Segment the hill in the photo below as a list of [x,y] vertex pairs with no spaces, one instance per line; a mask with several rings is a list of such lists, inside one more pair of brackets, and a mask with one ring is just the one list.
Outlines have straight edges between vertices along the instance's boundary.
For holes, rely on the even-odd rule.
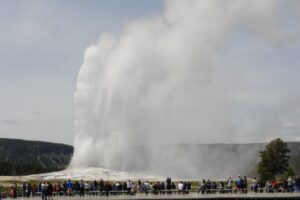
[[0,175],[23,175],[41,173],[55,171],[63,169],[68,165],[72,156],[73,152],[73,147],[68,145],[46,142],[35,141],[31,141],[15,139],[10,139],[0,138]]
[[[229,175],[235,176],[239,174],[253,177],[257,175],[256,168],[259,161],[259,152],[265,148],[266,144],[262,143],[255,143],[251,144],[181,144],[155,145],[150,147],[140,146],[136,146],[131,150],[141,152],[140,156],[135,157],[135,160],[129,160],[124,163],[120,159],[120,165],[126,168],[114,169],[111,170],[122,170],[131,169],[130,172],[137,172],[141,174],[146,173],[151,173],[151,170],[145,172],[145,169],[159,169],[160,174],[156,174],[161,176],[169,175],[173,177],[192,178],[211,177],[225,178]],[[0,175],[24,175],[51,172],[65,169],[68,165],[73,154],[73,147],[68,145],[46,142],[21,140],[15,139],[0,139]],[[288,146],[291,151],[291,156],[290,163],[296,174],[300,174],[300,142],[288,142]],[[159,160],[168,159],[168,164],[160,165],[153,166],[153,159]],[[159,151],[162,153],[159,156],[154,158],[151,151]],[[174,157],[166,157],[166,152],[173,152]],[[181,160],[179,165],[177,160]],[[196,157],[191,155],[197,155]]]
[[288,143],[288,147],[291,151],[290,154],[291,158],[290,159],[290,163],[294,171],[297,175],[300,175],[300,142],[290,142]]

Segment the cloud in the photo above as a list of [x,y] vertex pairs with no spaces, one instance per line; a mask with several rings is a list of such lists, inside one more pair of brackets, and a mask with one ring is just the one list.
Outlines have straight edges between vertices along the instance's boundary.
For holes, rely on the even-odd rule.
[[38,115],[44,114],[40,111],[37,110],[33,112],[33,114]]
[[286,122],[283,124],[283,128],[289,129],[293,130],[298,131],[300,130],[300,123],[298,122],[299,123],[290,122]]
[[0,121],[2,122],[0,123],[12,125],[16,125],[20,124],[20,122],[14,119],[4,119]]

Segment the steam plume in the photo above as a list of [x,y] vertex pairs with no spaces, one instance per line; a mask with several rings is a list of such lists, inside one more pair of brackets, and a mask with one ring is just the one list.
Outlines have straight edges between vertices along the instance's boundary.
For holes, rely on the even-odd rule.
[[[235,1],[166,1],[164,13],[160,16],[145,18],[129,23],[118,36],[107,33],[101,34],[99,41],[91,45],[85,50],[83,63],[79,73],[75,98],[75,151],[71,166],[89,167],[90,166],[129,171],[140,171],[166,175],[175,175],[179,177],[212,175],[210,164],[201,160],[202,154],[211,154],[211,161],[221,157],[210,151],[200,150],[193,145],[186,148],[181,148],[174,144],[188,144],[234,142],[252,142],[263,141],[277,134],[282,134],[281,126],[290,115],[285,113],[274,120],[273,115],[286,99],[275,92],[265,93],[264,88],[256,90],[247,86],[247,77],[243,80],[243,66],[232,66],[226,60],[229,50],[240,51],[231,46],[231,42],[236,40],[241,34],[272,48],[279,48],[281,45],[299,41],[295,33],[288,27],[281,11],[290,11],[292,17],[294,17],[290,1],[245,1],[241,0]],[[258,77],[258,85],[265,80]],[[265,112],[261,112],[261,107],[266,108]],[[254,82],[249,78],[251,87]],[[252,113],[246,109],[254,109]],[[294,104],[298,109],[300,104]],[[276,129],[276,133],[269,130]]]

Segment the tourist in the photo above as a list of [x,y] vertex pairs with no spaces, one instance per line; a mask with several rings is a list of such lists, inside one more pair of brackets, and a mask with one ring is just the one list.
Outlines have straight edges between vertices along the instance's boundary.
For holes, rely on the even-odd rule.
[[161,194],[162,186],[162,184],[158,181],[154,186],[153,188],[156,192],[156,194]]
[[85,194],[84,190],[85,192],[85,185],[83,180],[81,179],[79,183],[79,191],[80,191],[79,195],[80,197],[84,197],[84,192]]
[[37,185],[35,184],[34,183],[31,190],[32,192],[32,196],[34,197],[35,196],[38,189]]
[[248,186],[247,176],[244,176],[243,181],[242,187],[243,189],[243,193],[247,193],[248,189],[247,190]]
[[109,183],[111,182],[106,181],[104,184],[105,195],[108,196],[109,196],[109,191],[111,191],[112,187],[113,186]]
[[137,192],[137,184],[133,183],[132,184],[132,194],[136,194]]
[[183,194],[184,186],[182,182],[179,182],[178,185],[178,194]]
[[233,185],[233,181],[231,177],[229,177],[229,179],[227,181],[227,189],[231,191],[229,192],[232,192]]
[[88,181],[84,183],[84,189],[86,193],[87,193],[91,192],[89,190],[89,182]]
[[24,182],[22,187],[23,191],[23,197],[25,197],[29,198],[31,193],[31,188],[30,183],[26,182]]
[[67,187],[67,183],[65,180],[62,185],[63,193],[65,196],[68,195],[67,190],[68,192]]
[[42,200],[47,200],[47,184],[44,182],[42,182],[41,185],[41,194]]
[[271,184],[272,184],[272,188],[273,192],[277,192],[279,185],[277,180],[275,179],[274,179]]
[[115,185],[115,191],[121,191],[121,186],[119,182],[116,182]]
[[28,198],[29,198],[32,192],[32,188],[31,183],[28,183],[27,188],[27,195],[26,193],[27,197]]
[[211,182],[209,178],[206,182],[205,187],[205,189],[207,193],[211,193]]
[[24,182],[22,186],[23,193],[23,197],[27,196],[26,195],[26,182]]
[[[2,185],[0,185],[0,200],[2,200],[3,193],[2,192]],[[4,196],[3,198],[5,198]]]
[[290,175],[287,180],[287,192],[293,192],[293,189],[294,181]]
[[151,189],[150,184],[147,180],[146,182],[145,180],[144,185],[145,194],[148,195],[148,191]]
[[288,188],[287,180],[284,178],[282,178],[281,184],[282,192],[286,192]]
[[53,190],[53,186],[51,182],[49,183],[48,184],[47,189],[46,194],[47,192],[47,197],[50,197],[47,199],[52,200]]
[[94,182],[92,186],[92,191],[95,192],[96,192],[98,188],[98,184],[96,180],[94,180]]
[[101,178],[99,182],[99,188],[100,194],[101,196],[104,190],[104,182],[102,178]]
[[142,184],[140,180],[138,180],[137,185],[137,191],[138,193],[142,193],[143,191],[143,189]]
[[206,183],[205,179],[202,179],[202,182],[199,182],[199,185],[198,194],[200,193],[200,190],[202,194],[204,194],[206,189]]
[[130,180],[128,180],[126,184],[127,190],[127,194],[130,195],[131,195],[132,184]]
[[171,190],[172,188],[172,182],[170,177],[167,177],[166,182],[166,188],[167,190]]
[[258,182],[256,178],[254,178],[253,181],[252,186],[252,190],[255,192],[259,191],[258,190]]
[[240,191],[242,188],[242,179],[240,175],[239,175],[236,181],[236,186],[238,191]]
[[67,188],[67,192],[68,196],[71,196],[73,191],[73,184],[71,180],[69,179],[67,183],[66,184]]
[[216,193],[217,191],[217,184],[214,180],[211,184],[211,191],[212,193]]
[[295,178],[295,192],[300,192],[300,177],[298,176],[296,177]]
[[79,194],[80,188],[79,182],[78,181],[74,181],[76,182],[73,184],[73,195]]
[[224,193],[225,185],[223,181],[220,181],[219,188],[220,193]]
[[272,193],[273,192],[272,187],[272,183],[271,185],[270,181],[267,181],[265,185],[266,192],[268,193]]

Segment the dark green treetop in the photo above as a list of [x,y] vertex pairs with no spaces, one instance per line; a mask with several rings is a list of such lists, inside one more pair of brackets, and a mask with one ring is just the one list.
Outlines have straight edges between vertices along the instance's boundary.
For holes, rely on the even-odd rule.
[[268,143],[265,150],[260,152],[260,155],[261,159],[258,165],[258,173],[260,176],[260,180],[262,181],[271,180],[275,178],[275,176],[282,174],[288,170],[290,168],[289,163],[289,157],[290,159],[289,153],[290,151],[287,146],[287,143],[282,141],[280,138],[277,138]]

